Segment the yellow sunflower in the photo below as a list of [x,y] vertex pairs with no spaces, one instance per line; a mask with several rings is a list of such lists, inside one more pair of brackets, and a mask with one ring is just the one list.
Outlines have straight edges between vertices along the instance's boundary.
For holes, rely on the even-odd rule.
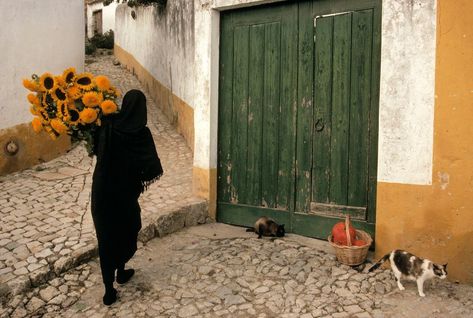
[[39,106],[41,103],[37,95],[33,93],[31,93],[27,95],[27,98],[30,103],[36,106]]
[[95,91],[89,91],[91,92],[86,92],[82,97],[82,101],[85,106],[88,107],[94,107],[100,105],[100,104],[103,100],[103,97],[101,93],[93,92]]
[[23,79],[23,86],[27,89],[31,91],[36,92],[40,91],[40,87],[38,83],[37,82],[33,80]]
[[58,135],[58,133],[57,133],[49,126],[44,126],[45,131],[48,133],[52,140],[56,140]]
[[107,91],[113,94],[118,97],[122,96],[121,95],[121,94],[120,90],[115,87],[111,86],[109,90]]
[[79,121],[80,117],[80,113],[79,112],[75,107],[68,109],[69,117],[69,124],[72,125],[76,125]]
[[42,108],[37,108],[38,114],[39,112],[39,117],[42,119],[43,123],[48,123],[49,121],[49,116],[47,112]]
[[68,84],[73,83],[76,75],[75,73],[76,71],[74,67],[71,67],[65,70],[64,71],[62,76],[63,78],[67,85]]
[[38,109],[37,111],[37,107],[35,105],[31,105],[30,109],[30,113],[35,116],[40,115]]
[[82,93],[78,85],[74,85],[70,87],[65,91],[67,91],[67,95],[71,98],[75,100],[75,99],[79,99],[82,95]]
[[105,100],[100,104],[100,108],[101,108],[104,115],[107,115],[113,113],[117,111],[117,106],[113,101],[109,100]]
[[49,91],[53,90],[57,84],[55,79],[53,75],[49,73],[44,73],[40,78],[39,84],[40,82],[40,87],[42,90]]
[[98,89],[102,91],[106,91],[110,89],[111,86],[108,77],[101,75],[95,77],[95,82],[97,86]]
[[67,85],[63,77],[61,76],[55,76],[55,80],[58,86],[62,87],[66,87]]
[[68,131],[68,127],[59,119],[57,118],[55,118],[51,120],[50,124],[53,129],[59,134],[64,134]]
[[50,96],[52,95],[48,93],[44,95],[42,99],[42,104],[45,108],[46,107],[53,105],[54,100],[52,96]]
[[97,118],[97,112],[93,109],[89,108],[85,108],[84,110],[80,112],[79,116],[82,123],[87,124],[93,123]]
[[79,87],[80,88],[84,90],[89,90],[93,88],[93,75],[89,73],[83,73],[78,75],[77,74],[75,82]]
[[68,103],[66,102],[60,102],[58,103],[57,104],[57,113],[58,117],[62,119],[64,121],[68,121],[70,116],[69,114]]
[[31,123],[34,131],[37,133],[39,133],[43,128],[42,122],[41,122],[40,118],[36,117],[32,120],[32,122]]
[[63,102],[67,100],[67,96],[66,93],[63,88],[62,88],[58,86],[53,90],[51,95],[53,99],[57,102]]

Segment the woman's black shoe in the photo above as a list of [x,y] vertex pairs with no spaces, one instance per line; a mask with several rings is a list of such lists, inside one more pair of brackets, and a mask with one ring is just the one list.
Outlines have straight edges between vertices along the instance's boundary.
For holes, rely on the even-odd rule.
[[134,269],[126,269],[128,270],[118,271],[117,270],[117,275],[116,280],[118,284],[124,284],[129,281],[132,276],[133,276],[135,272]]
[[116,289],[112,288],[111,289],[107,289],[103,297],[103,301],[104,305],[110,306],[112,304],[117,300],[117,293]]

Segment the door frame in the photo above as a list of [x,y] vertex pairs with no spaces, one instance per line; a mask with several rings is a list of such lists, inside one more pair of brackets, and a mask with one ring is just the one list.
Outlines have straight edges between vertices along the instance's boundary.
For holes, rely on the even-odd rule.
[[[218,132],[219,76],[220,14],[225,11],[245,7],[255,7],[262,5],[287,1],[288,0],[211,0],[208,5],[194,7],[194,31],[200,35],[200,40],[196,42],[194,50],[194,85],[195,89],[194,98],[194,122],[198,123],[199,133],[195,133],[194,146],[193,181],[193,194],[208,199],[209,205],[209,217],[215,220],[217,214],[216,210],[217,194],[217,162],[218,148],[217,140]],[[383,0],[377,0],[381,8]]]

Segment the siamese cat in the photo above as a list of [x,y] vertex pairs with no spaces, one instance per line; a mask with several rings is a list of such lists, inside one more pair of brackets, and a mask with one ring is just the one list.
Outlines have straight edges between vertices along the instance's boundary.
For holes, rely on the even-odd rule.
[[389,259],[391,267],[397,282],[400,291],[405,289],[400,280],[401,277],[410,280],[414,280],[417,282],[418,292],[421,297],[425,297],[423,290],[423,285],[426,280],[436,277],[444,280],[447,276],[447,264],[441,265],[436,264],[427,259],[422,259],[408,252],[401,250],[394,250],[383,257],[368,270],[368,272],[372,272],[381,266],[386,261]]
[[249,228],[245,231],[249,232],[253,232],[254,231],[257,235],[258,233],[258,239],[262,238],[262,236],[284,237],[285,233],[284,224],[279,225],[272,219],[265,216],[261,216],[255,223],[254,227],[253,228]]

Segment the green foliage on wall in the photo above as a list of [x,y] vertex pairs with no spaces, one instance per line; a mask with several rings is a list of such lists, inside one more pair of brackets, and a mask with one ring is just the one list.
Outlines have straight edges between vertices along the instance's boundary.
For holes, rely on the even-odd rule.
[[115,1],[115,2],[120,3],[126,3],[131,7],[140,6],[144,6],[156,4],[160,6],[165,6],[167,2],[167,0],[106,0],[102,3],[106,6]]

